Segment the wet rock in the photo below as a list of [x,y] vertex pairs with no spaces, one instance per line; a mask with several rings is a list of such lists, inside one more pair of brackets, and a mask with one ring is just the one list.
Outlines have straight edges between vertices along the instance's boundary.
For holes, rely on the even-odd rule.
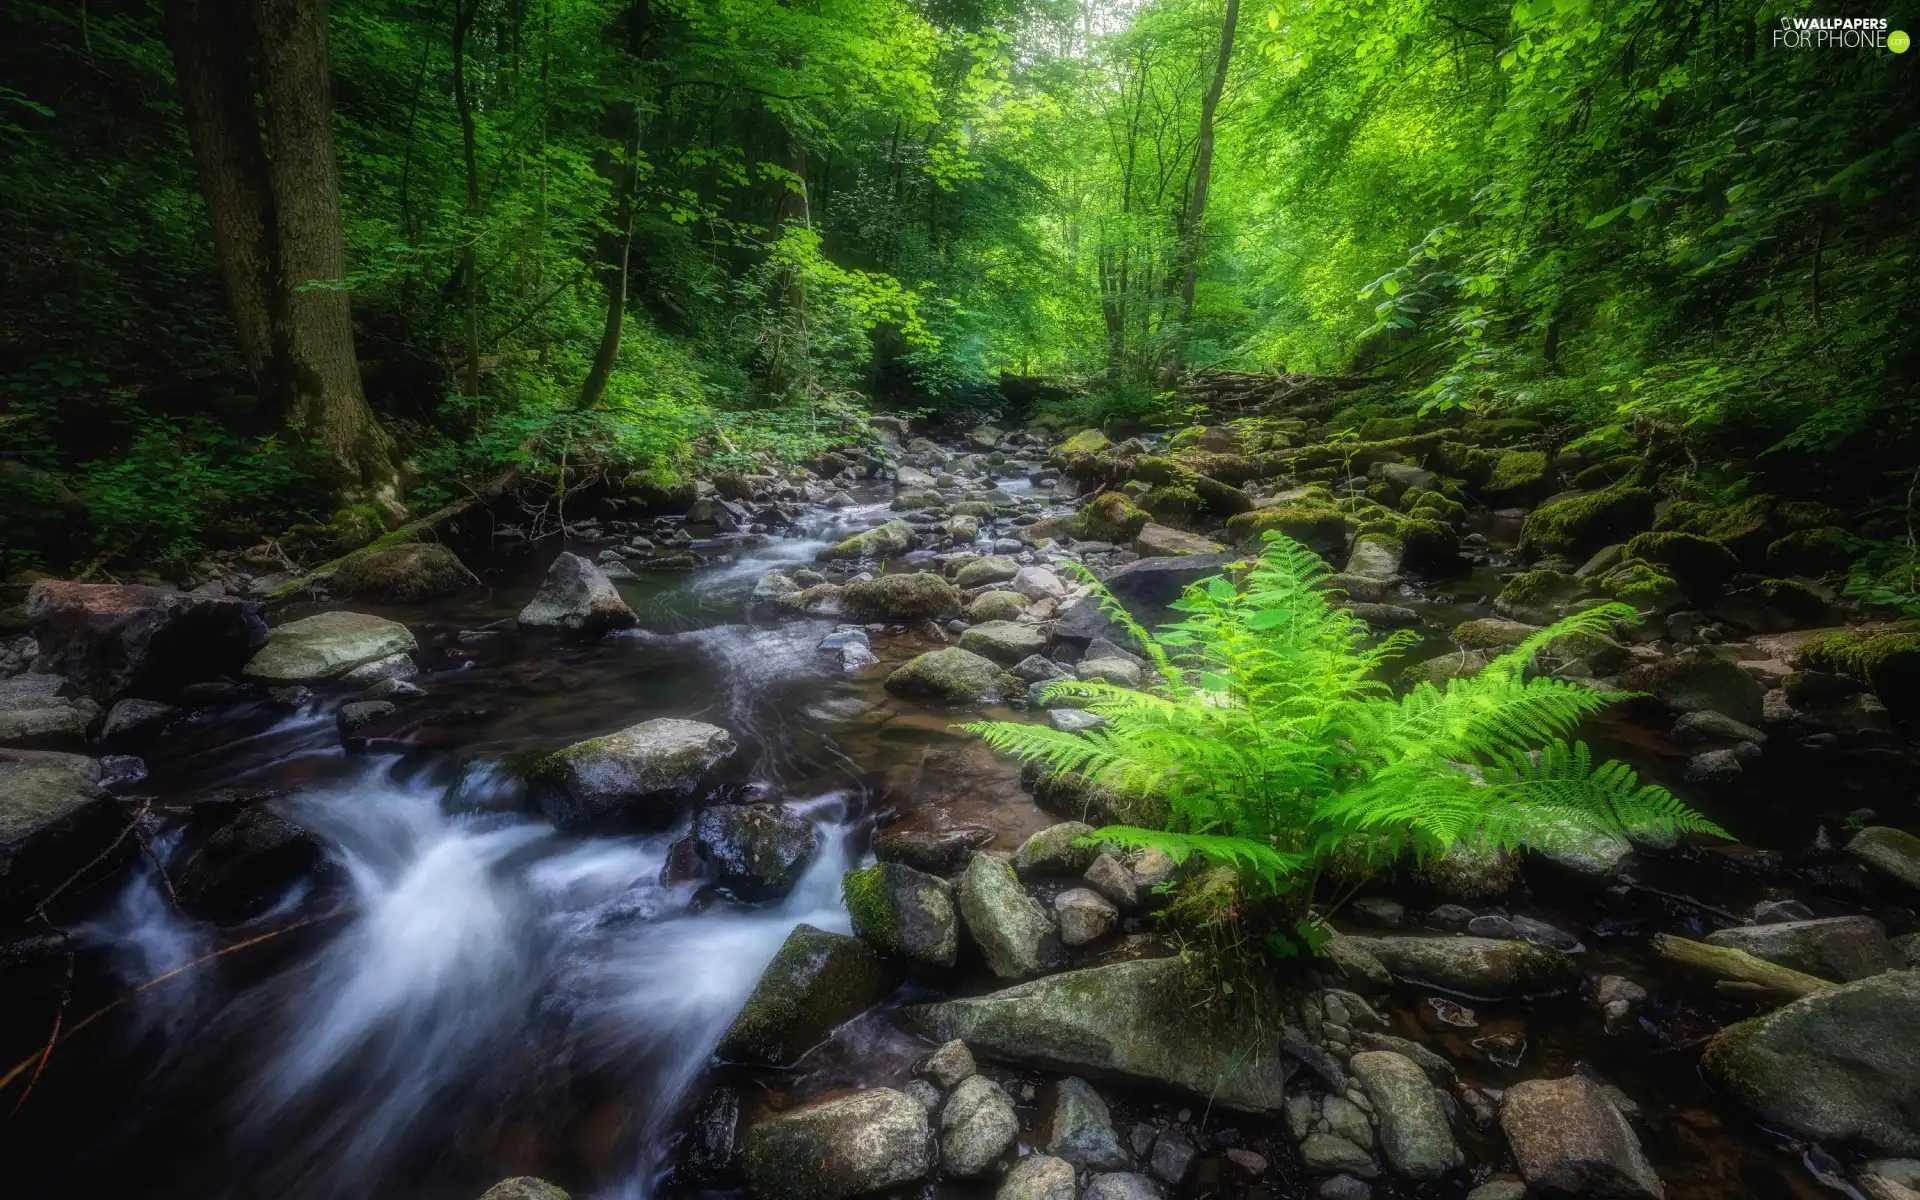
[[769,603],[798,592],[801,587],[790,576],[778,571],[769,571],[758,577],[749,598],[755,603]]
[[671,820],[684,802],[693,799],[709,771],[734,753],[736,745],[728,731],[704,723],[670,718],[641,723],[605,736],[578,743],[546,757],[530,773],[531,790],[548,818],[562,828],[580,828],[610,822],[659,825]]
[[1016,852],[1013,861],[1015,872],[1022,878],[1030,878],[1046,874],[1077,874],[1086,870],[1100,850],[1097,846],[1078,844],[1095,831],[1091,825],[1077,821],[1067,821],[1050,826],[1031,835]]
[[1377,1178],[1379,1169],[1372,1156],[1367,1150],[1346,1139],[1327,1132],[1311,1132],[1300,1144],[1299,1153],[1302,1164],[1308,1171],[1317,1174],[1345,1174],[1364,1179]]
[[1054,901],[1054,912],[1059,924],[1061,940],[1067,946],[1080,946],[1097,940],[1107,934],[1117,923],[1119,914],[1115,907],[1099,894],[1089,889],[1077,888],[1061,893]]
[[[28,749],[85,750],[88,729],[99,717],[102,709],[92,699],[78,694],[63,676],[27,673],[0,681],[0,746]],[[147,705],[170,712],[178,711],[151,701],[120,701],[115,710],[129,704]]]
[[1268,1159],[1256,1152],[1233,1146],[1225,1151],[1225,1157],[1249,1177],[1256,1178],[1264,1175],[1269,1167]]
[[806,586],[797,591],[779,597],[774,603],[780,611],[815,616],[842,616],[842,597],[844,590],[840,585],[823,582]]
[[1008,583],[1008,589],[1033,601],[1046,600],[1058,601],[1066,596],[1067,588],[1056,573],[1046,566],[1030,565],[1021,568]]
[[418,668],[408,653],[400,652],[354,667],[339,677],[339,682],[347,686],[366,687],[387,680],[412,678],[418,675]]
[[1751,743],[1758,746],[1767,740],[1767,734],[1755,728],[1714,711],[1687,712],[1676,720],[1668,736],[1677,745],[1688,746],[1714,740]]
[[1710,945],[1739,949],[1760,958],[1827,979],[1849,982],[1905,966],[1904,960],[1887,939],[1883,925],[1873,918],[1858,915],[1834,918],[1790,921],[1717,930],[1704,939]]
[[1574,605],[1588,597],[1589,587],[1586,581],[1548,570],[1534,570],[1517,575],[1504,584],[1493,605],[1496,614],[1514,621],[1539,626],[1548,625],[1566,615]]
[[915,1068],[917,1072],[931,1079],[943,1090],[950,1091],[976,1072],[976,1063],[965,1043],[957,1038],[940,1045]]
[[992,621],[970,627],[959,639],[962,648],[999,662],[1011,665],[1044,651],[1048,643],[1048,636],[1036,626],[1006,621]]
[[1081,1194],[1081,1200],[1162,1200],[1162,1194],[1157,1185],[1147,1176],[1131,1172],[1112,1172],[1094,1176]]
[[1077,665],[1076,674],[1080,680],[1095,680],[1121,687],[1138,688],[1143,681],[1144,673],[1140,665],[1132,660],[1115,657],[1103,657],[1095,659],[1084,659]]
[[[1227,554],[1145,558],[1116,570],[1103,581],[1109,591],[1143,627],[1150,629],[1182,617],[1168,607],[1182,596],[1186,587],[1206,577],[1219,574],[1231,559]],[[1089,594],[1060,610],[1053,631],[1057,638],[1083,646],[1097,636],[1124,642],[1128,635],[1100,609],[1098,601]]]
[[115,747],[133,747],[143,745],[150,741],[181,715],[180,710],[172,706],[148,700],[126,699],[116,703],[108,714],[100,733],[102,744]]
[[1466,1200],[1526,1200],[1527,1189],[1525,1184],[1517,1180],[1492,1180],[1474,1188],[1467,1193]]
[[1170,1186],[1177,1188],[1185,1184],[1192,1175],[1199,1154],[1192,1141],[1175,1129],[1170,1128],[1161,1131],[1155,1140],[1150,1159],[1150,1171],[1153,1177]]
[[874,841],[874,855],[883,862],[896,862],[937,875],[944,875],[960,867],[971,858],[973,851],[991,841],[994,835],[991,829],[978,825],[965,825],[948,829],[930,830],[890,828],[877,834]]
[[904,520],[894,519],[855,535],[834,546],[823,549],[816,556],[819,561],[851,560],[894,557],[912,550],[918,543],[918,537]]
[[962,1037],[976,1055],[1056,1071],[1094,1074],[1133,1082],[1168,1086],[1240,1110],[1273,1109],[1282,1103],[1289,1066],[1272,1048],[1272,1030],[1254,1017],[1252,1001],[1231,1005],[1198,1003],[1213,993],[1202,969],[1184,964],[1177,958],[1135,960],[1054,975],[987,995],[913,1007],[909,1015],[938,1038]]
[[917,1101],[893,1089],[876,1088],[821,1101],[765,1119],[748,1130],[743,1147],[743,1164],[751,1191],[761,1200],[840,1200],[918,1180],[933,1168],[936,1145],[925,1108]]
[[977,1073],[962,1081],[948,1099],[940,1114],[941,1163],[945,1173],[964,1178],[978,1177],[989,1172],[1018,1135],[1019,1123],[1010,1098],[1000,1085]]
[[343,736],[354,736],[362,728],[397,712],[397,706],[389,700],[362,700],[343,704],[336,714],[336,724]]
[[1111,854],[1100,853],[1082,876],[1093,889],[1111,903],[1122,909],[1133,909],[1140,903],[1141,888],[1133,873]]
[[523,628],[555,630],[572,634],[591,635],[637,625],[637,617],[619,595],[612,582],[600,567],[580,556],[564,552],[557,556],[533,599],[518,615],[518,623]]
[[944,880],[898,862],[882,862],[847,874],[843,879],[842,891],[854,931],[885,953],[932,966],[952,966],[957,955],[959,923],[951,891]]
[[1539,631],[1537,627],[1517,621],[1495,618],[1483,618],[1464,622],[1453,629],[1451,637],[1459,645],[1468,649],[1486,650],[1498,653],[1516,646]]
[[1348,906],[1349,912],[1358,920],[1376,928],[1398,928],[1406,924],[1406,911],[1403,905],[1388,898],[1371,896],[1354,899]]
[[1141,528],[1133,543],[1134,549],[1142,558],[1221,554],[1226,549],[1221,544],[1199,536],[1150,522]]
[[1390,580],[1399,574],[1403,549],[1398,541],[1381,535],[1364,535],[1355,542],[1347,560],[1346,573],[1363,579]]
[[480,1200],[569,1200],[569,1193],[555,1185],[534,1177],[517,1177],[502,1181],[490,1188],[481,1196]]
[[1552,925],[1534,918],[1516,914],[1509,919],[1515,935],[1531,943],[1557,950],[1571,952],[1577,950],[1580,944],[1576,937]]
[[1756,1113],[1765,1125],[1798,1137],[1860,1142],[1884,1154],[1920,1155],[1920,1111],[1914,1105],[1914,1081],[1920,1078],[1920,973],[1895,970],[1803,998],[1765,1015],[1725,1028],[1710,1041],[1701,1064],[1706,1076]]
[[1380,1119],[1379,1142],[1388,1162],[1396,1173],[1417,1180],[1432,1180],[1463,1164],[1464,1159],[1453,1139],[1439,1095],[1419,1066],[1399,1054],[1383,1051],[1364,1051],[1354,1055],[1349,1064]]
[[1104,718],[1096,714],[1079,709],[1054,707],[1048,710],[1048,722],[1054,729],[1064,732],[1079,733],[1107,727],[1110,723]]
[[1682,772],[1682,779],[1687,782],[1698,783],[1728,783],[1740,777],[1744,769],[1744,757],[1730,749],[1718,749],[1699,753],[1691,757]]
[[1753,922],[1762,925],[1815,919],[1815,914],[1811,908],[1795,899],[1761,901],[1754,906],[1751,915]]
[[379,681],[364,690],[359,696],[362,701],[417,699],[426,695],[426,690],[401,678],[389,677]]
[[939,1087],[928,1080],[915,1078],[902,1085],[900,1090],[921,1103],[930,1114],[936,1114],[944,1102],[944,1097]]
[[1031,683],[1052,681],[1072,678],[1072,674],[1068,669],[1049,659],[1037,654],[1020,661],[1010,669],[1010,673],[1021,679]]
[[1884,877],[1914,889],[1920,889],[1920,838],[1902,830],[1889,827],[1875,826],[1862,829],[1847,845],[1846,852]]
[[115,843],[125,823],[119,809],[103,789],[100,765],[90,757],[50,751],[0,750],[0,900],[9,904],[34,902]]
[[994,1200],[1076,1200],[1076,1179],[1073,1165],[1063,1159],[1043,1154],[1030,1154],[1015,1162],[996,1190]]
[[1634,848],[1630,842],[1609,832],[1569,823],[1541,835],[1528,847],[1531,853],[1574,875],[1592,879],[1604,879],[1616,872]]
[[384,602],[414,602],[448,594],[478,581],[449,548],[437,543],[408,543],[362,550],[343,558],[328,580],[328,590],[339,597]]
[[730,1173],[735,1160],[740,1112],[739,1094],[732,1086],[722,1086],[710,1094],[695,1113],[680,1168],[682,1180],[709,1183],[718,1181]]
[[792,1065],[836,1027],[878,1003],[891,991],[897,978],[889,965],[862,940],[800,923],[776,953],[714,1051],[717,1060],[780,1067]]
[[968,561],[955,573],[954,586],[965,591],[991,584],[1006,583],[1015,579],[1021,568],[1013,558],[997,555],[988,555]]
[[67,678],[77,689],[104,705],[129,694],[158,699],[172,698],[183,685],[236,672],[267,637],[256,606],[233,598],[182,593],[154,587],[84,584],[45,580],[33,584],[26,602],[26,615],[37,645],[40,669]]
[[1370,1200],[1372,1193],[1371,1187],[1360,1179],[1347,1175],[1336,1175],[1321,1181],[1315,1190],[1319,1200]]
[[1018,593],[1004,590],[989,590],[972,599],[966,610],[967,619],[974,624],[983,624],[991,622],[1011,622],[1016,620],[1026,611],[1027,600]]
[[1664,1190],[1626,1119],[1598,1086],[1580,1075],[1562,1078],[1527,1080],[1508,1089],[1501,1102],[1500,1121],[1528,1186],[1546,1193],[1658,1200]]
[[1478,998],[1497,998],[1558,993],[1570,990],[1579,980],[1574,960],[1559,952],[1524,941],[1465,937],[1392,936],[1376,938],[1347,938],[1371,954],[1397,978]]
[[340,678],[358,666],[417,650],[417,641],[405,625],[376,616],[332,610],[273,628],[265,646],[245,665],[244,672],[248,679],[270,685],[307,684]]
[[1455,1070],[1449,1061],[1421,1044],[1389,1034],[1368,1030],[1360,1030],[1355,1033],[1356,1040],[1366,1049],[1388,1051],[1399,1054],[1418,1066],[1436,1087],[1450,1087],[1455,1079]]
[[976,853],[957,883],[958,907],[968,933],[981,949],[990,968],[1001,978],[1024,978],[1043,973],[1052,963],[1047,944],[1056,932],[1044,909],[1022,888],[1009,863],[984,853]]
[[249,806],[211,835],[177,875],[174,888],[182,905],[194,912],[222,918],[250,916],[274,904],[295,881],[311,873],[326,856],[322,844],[307,829],[259,804]]
[[1336,933],[1323,944],[1322,952],[1346,979],[1370,989],[1384,989],[1392,985],[1393,979],[1388,969],[1367,947],[1365,940]]
[[1371,1149],[1374,1143],[1374,1131],[1368,1115],[1344,1095],[1328,1095],[1322,1102],[1321,1111],[1331,1133],[1365,1149]]
[[700,810],[694,821],[691,835],[700,856],[716,874],[716,885],[741,900],[775,899],[791,892],[818,850],[818,837],[810,821],[782,805],[763,803],[743,805],[716,805]]
[[1056,1088],[1047,1152],[1073,1165],[1097,1171],[1123,1171],[1133,1165],[1132,1157],[1120,1146],[1106,1102],[1089,1083],[1077,1077],[1070,1076],[1061,1080]]
[[912,620],[953,615],[961,611],[965,603],[964,598],[956,588],[936,574],[929,572],[888,573],[870,580],[858,580],[844,586],[840,594],[840,605],[844,615],[856,620]]
[[1649,693],[1668,707],[1680,713],[1711,711],[1750,727],[1761,723],[1764,687],[1736,664],[1706,655],[1696,656],[1691,653],[1640,664],[1622,675],[1622,688]]
[[1518,879],[1518,867],[1513,855],[1495,845],[1462,841],[1440,857],[1427,859],[1416,866],[1415,875],[1441,895],[1456,901],[1474,902],[1487,900],[1506,893]]
[[887,690],[901,696],[952,704],[982,705],[997,703],[1019,690],[1019,682],[991,660],[959,647],[950,647],[916,656],[890,674],[885,682]]

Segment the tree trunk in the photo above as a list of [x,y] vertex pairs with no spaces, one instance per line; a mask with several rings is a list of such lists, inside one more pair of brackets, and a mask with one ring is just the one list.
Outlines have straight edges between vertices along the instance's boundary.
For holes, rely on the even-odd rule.
[[355,358],[332,130],[326,0],[253,0],[270,155],[268,173],[286,315],[289,378],[294,392],[293,423],[326,446],[340,469],[348,499],[376,503],[391,513],[403,513],[393,446],[366,403]]
[[473,398],[479,394],[478,278],[475,243],[480,204],[475,126],[465,70],[467,41],[480,0],[456,0],[452,41],[452,79],[456,109],[461,126],[466,188],[466,204],[460,263],[465,312],[465,347],[462,373],[464,394]]
[[262,397],[281,401],[274,330],[284,323],[276,317],[275,255],[266,161],[248,57],[246,18],[238,0],[167,0],[166,27],[182,95],[183,110],[242,357]]
[[[1215,144],[1215,116],[1227,82],[1236,30],[1239,0],[1227,0],[1215,70],[1209,87],[1202,100],[1194,172],[1194,185],[1183,219],[1180,286],[1180,318],[1183,341],[1185,328],[1192,320],[1200,252],[1200,237],[1209,198],[1210,176]],[[1176,345],[1175,356],[1179,356],[1181,348]]]
[[641,116],[636,106],[628,105],[623,117],[630,122],[624,147],[625,157],[618,167],[617,199],[615,207],[614,230],[602,254],[602,277],[608,292],[606,320],[590,371],[583,384],[580,403],[582,408],[592,408],[601,401],[617,360],[621,343],[629,285],[628,276],[635,212],[635,192],[638,180]]

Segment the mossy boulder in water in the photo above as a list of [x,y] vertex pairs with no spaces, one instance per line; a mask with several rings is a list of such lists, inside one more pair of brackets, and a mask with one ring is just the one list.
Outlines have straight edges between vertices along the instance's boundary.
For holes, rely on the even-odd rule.
[[918,1100],[893,1089],[873,1088],[822,1100],[764,1119],[747,1131],[741,1157],[751,1193],[758,1200],[841,1200],[910,1183],[927,1175],[934,1165],[937,1145],[928,1118],[927,1108]]
[[722,1061],[780,1067],[789,1066],[841,1024],[874,1006],[892,990],[897,975],[863,940],[801,924],[794,929],[773,958],[713,1053]]
[[999,555],[987,555],[964,563],[956,572],[954,583],[956,587],[964,590],[1012,580],[1020,571],[1020,564],[1012,558]]
[[1762,718],[1764,687],[1752,676],[1733,663],[1705,654],[1684,654],[1643,664],[1625,673],[1621,685],[1628,690],[1646,692],[1676,712],[1713,711],[1749,726],[1758,725]]
[[1845,572],[1853,558],[1849,536],[1845,530],[1832,526],[1822,526],[1789,533],[1769,544],[1765,555],[1765,569],[1772,574],[1782,576],[1796,575],[1816,577]]
[[958,918],[949,885],[938,877],[899,862],[882,862],[845,874],[841,892],[855,932],[882,952],[931,966],[950,967],[956,959],[958,944]]
[[1410,982],[1485,999],[1560,993],[1571,990],[1579,981],[1579,972],[1573,959],[1561,952],[1525,941],[1474,937],[1391,936],[1347,939],[1369,952],[1395,976]]
[[1540,496],[1550,489],[1548,457],[1543,451],[1510,449],[1500,453],[1482,489],[1494,502],[1505,503],[1523,502]]
[[342,597],[388,602],[411,602],[449,594],[477,581],[451,549],[438,543],[417,542],[372,548],[351,554],[341,561],[327,583],[330,591]]
[[1731,551],[1719,543],[1693,534],[1672,532],[1648,532],[1635,535],[1626,544],[1624,553],[1627,560],[1638,559],[1661,567],[1664,573],[1676,579],[1693,600],[1703,602],[1712,600],[1739,571],[1739,563]]
[[1090,455],[1103,452],[1111,446],[1111,439],[1099,429],[1085,429],[1068,438],[1055,448],[1054,457],[1068,457]]
[[405,625],[380,617],[343,611],[325,612],[273,628],[266,643],[245,667],[246,678],[274,686],[323,681],[342,676],[358,666],[417,650],[417,641]]
[[1592,581],[1594,589],[1610,598],[1632,606],[1641,613],[1670,612],[1683,606],[1687,600],[1687,592],[1679,582],[1652,564],[1639,559],[1628,559],[1594,577]]
[[1045,650],[1048,643],[1048,636],[1040,627],[1009,621],[993,621],[973,626],[961,635],[960,644],[962,648],[1010,666]]
[[646,825],[665,824],[678,814],[681,804],[694,797],[710,771],[735,752],[736,744],[728,731],[706,723],[677,719],[656,719],[570,746],[543,758],[528,772],[531,791],[545,813],[559,827],[583,827],[609,822]]
[[1493,605],[1495,613],[1514,621],[1541,626],[1550,624],[1567,615],[1575,605],[1589,598],[1589,589],[1585,581],[1555,571],[1535,570],[1517,575],[1504,584]]
[[854,580],[839,590],[839,606],[842,613],[855,620],[912,620],[955,615],[961,610],[965,601],[959,590],[936,573],[923,572],[889,573],[870,580]]
[[1772,501],[1768,496],[1752,496],[1733,504],[1721,505],[1697,501],[1682,501],[1674,504],[1653,524],[1656,531],[1689,533],[1718,542],[1731,552],[1743,565],[1756,569],[1764,564],[1767,550],[1779,533],[1771,517]]
[[1025,690],[1025,683],[1003,671],[1001,666],[980,655],[957,646],[917,655],[890,674],[885,681],[886,690],[901,696],[944,703],[974,705],[999,703],[1008,696]]
[[818,836],[810,820],[781,804],[714,805],[703,809],[696,816],[690,836],[697,853],[715,877],[715,885],[727,894],[742,900],[761,900],[782,897],[793,889],[818,851]]
[[1529,513],[1522,527],[1520,550],[1528,555],[1562,555],[1578,561],[1601,547],[1623,541],[1653,525],[1655,501],[1653,493],[1645,488],[1627,486],[1553,501]]
[[1847,675],[1870,686],[1889,709],[1898,714],[1920,711],[1920,632],[1901,630],[1851,630],[1825,635],[1806,644],[1795,658],[1795,666]]
[[533,1177],[517,1177],[502,1181],[490,1188],[481,1196],[480,1200],[570,1200],[569,1193],[546,1181]]
[[[850,537],[838,544],[821,550],[815,557],[820,561],[874,559],[890,558],[911,551],[918,543],[918,537],[905,521],[894,519]],[[895,504],[899,505],[900,497],[896,497]]]
[[1054,924],[1044,908],[1025,891],[1008,862],[985,853],[975,853],[957,884],[958,907],[966,930],[981,950],[989,967],[1001,978],[1025,978],[1039,974],[1053,966],[1060,953]]
[[1227,530],[1234,544],[1242,549],[1256,551],[1264,547],[1264,534],[1275,530],[1333,562],[1343,561],[1353,535],[1347,516],[1329,504],[1297,503],[1278,507],[1257,509],[1234,517],[1228,521]]
[[1150,520],[1149,514],[1134,506],[1124,494],[1117,492],[1106,492],[1096,497],[1080,510],[1077,517],[1078,532],[1081,538],[1123,544],[1133,539]]

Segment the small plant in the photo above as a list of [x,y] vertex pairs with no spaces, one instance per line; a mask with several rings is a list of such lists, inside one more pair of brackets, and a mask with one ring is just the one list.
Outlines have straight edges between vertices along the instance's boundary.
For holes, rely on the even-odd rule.
[[1596,762],[1587,745],[1568,739],[1583,718],[1622,696],[1526,671],[1536,655],[1556,641],[1600,635],[1635,613],[1623,604],[1603,605],[1543,629],[1471,677],[1449,680],[1444,690],[1424,681],[1397,699],[1377,677],[1416,637],[1405,630],[1369,648],[1367,626],[1314,587],[1327,568],[1313,551],[1273,532],[1240,586],[1223,576],[1196,583],[1176,606],[1186,619],[1151,637],[1102,589],[1102,605],[1138,639],[1158,672],[1159,695],[1090,681],[1064,681],[1047,689],[1049,698],[1074,698],[1109,726],[1076,735],[1037,725],[988,721],[967,726],[995,748],[1124,794],[1165,799],[1165,827],[1108,826],[1092,837],[1127,847],[1154,847],[1181,861],[1196,854],[1232,871],[1269,910],[1260,938],[1269,952],[1285,956],[1324,937],[1318,922],[1352,895],[1372,873],[1406,852],[1427,859],[1464,845],[1515,848],[1597,831],[1676,830],[1726,836],[1720,829],[1619,762]]

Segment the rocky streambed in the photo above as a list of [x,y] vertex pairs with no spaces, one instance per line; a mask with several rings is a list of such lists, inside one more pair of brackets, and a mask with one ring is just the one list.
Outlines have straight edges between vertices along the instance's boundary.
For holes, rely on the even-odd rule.
[[[937,442],[884,422],[871,443],[794,472],[727,477],[664,517],[612,507],[548,540],[497,529],[485,554],[406,545],[356,555],[313,598],[260,611],[243,571],[209,563],[195,592],[42,582],[28,600],[33,632],[0,659],[3,960],[10,1174],[22,1195],[536,1197],[743,1192],[771,1200],[928,1192],[1016,1200],[1143,1200],[1184,1196],[1810,1196],[1828,1189],[1896,1200],[1920,1182],[1920,979],[1912,969],[1920,857],[1897,630],[1844,607],[1818,575],[1819,513],[1662,511],[1609,461],[1543,454],[1517,429],[1383,430],[1328,457],[1306,419],[1275,432],[1205,427],[1153,442],[982,429]],[[1068,676],[1141,686],[1143,661],[1069,566],[1087,566],[1146,623],[1272,528],[1321,550],[1364,620],[1427,635],[1409,676],[1445,682],[1574,604],[1624,597],[1650,619],[1604,644],[1557,648],[1547,668],[1645,693],[1591,734],[1733,831],[1737,842],[1590,843],[1404,865],[1337,912],[1326,956],[1225,995],[1156,916],[1184,874],[1163,856],[1082,846],[1089,822],[1138,818],[1057,780],[1027,778],[953,725],[984,714],[1086,729],[1090,714],[1040,705],[1045,683]]]

